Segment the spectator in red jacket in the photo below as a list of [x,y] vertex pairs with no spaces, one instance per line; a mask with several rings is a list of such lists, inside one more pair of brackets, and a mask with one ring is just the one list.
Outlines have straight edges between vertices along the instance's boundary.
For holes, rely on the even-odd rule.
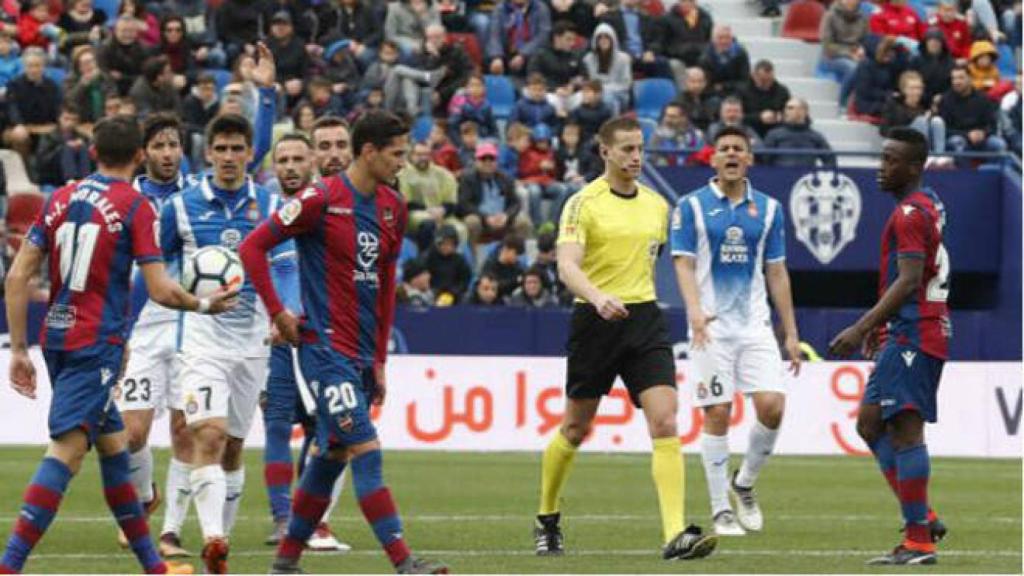
[[869,21],[869,26],[871,33],[881,36],[894,36],[906,38],[912,40],[916,43],[922,40],[927,28],[924,22],[913,7],[907,5],[907,0],[889,0],[881,3],[879,11],[872,15]]
[[58,39],[60,31],[50,20],[50,10],[46,0],[31,0],[28,8],[20,15],[17,25],[17,39],[22,50],[34,46],[46,50],[53,41]]
[[[531,220],[537,224],[547,221],[557,222],[557,212],[572,191],[563,183],[556,181],[557,165],[552,143],[553,133],[551,128],[545,124],[539,124],[532,129],[530,146],[520,154],[519,163],[518,179],[527,191],[528,205]],[[550,203],[547,210],[544,210],[545,201]]]
[[940,0],[937,12],[928,21],[928,28],[937,28],[942,31],[951,54],[958,60],[965,61],[969,58],[972,41],[972,36],[966,18],[958,12],[957,0]]

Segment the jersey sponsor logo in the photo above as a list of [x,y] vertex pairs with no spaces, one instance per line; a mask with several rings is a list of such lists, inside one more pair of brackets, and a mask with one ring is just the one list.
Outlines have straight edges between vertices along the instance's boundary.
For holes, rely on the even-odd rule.
[[901,355],[907,367],[911,367],[914,360],[916,356],[915,352],[907,350],[902,353]]
[[719,249],[719,254],[720,262],[726,264],[747,264],[749,261],[749,248],[745,242],[743,230],[738,226],[731,226],[725,230],[725,238]]
[[379,240],[377,236],[371,232],[362,231],[357,234],[357,242],[358,252],[356,257],[358,269],[354,271],[354,279],[358,282],[365,282],[376,285],[378,281],[376,266],[379,256]]
[[724,212],[725,211],[721,208],[715,208],[707,212],[708,217],[713,217]]
[[350,208],[339,206],[329,206],[327,209],[327,213],[330,214],[342,216],[349,216],[353,214],[353,210]]
[[60,304],[54,304],[49,309],[46,316],[46,324],[49,328],[58,329],[70,329],[75,325],[77,316],[77,311],[75,306]]
[[254,200],[249,203],[247,211],[247,217],[250,221],[255,222],[260,220],[260,212],[258,203]]
[[242,238],[242,232],[233,228],[228,228],[221,231],[220,240],[221,245],[232,250],[236,250],[241,242]]
[[210,210],[201,214],[198,219],[201,221],[206,221],[216,215],[215,211]]
[[820,263],[826,265],[836,258],[846,246],[855,239],[861,213],[862,202],[860,192],[854,180],[838,172],[823,171],[808,174],[797,181],[792,190],[789,203],[790,216],[794,226],[797,238]]
[[302,207],[302,202],[298,199],[293,199],[287,203],[280,209],[278,214],[281,221],[285,226],[289,226],[293,224],[297,218],[301,215]]

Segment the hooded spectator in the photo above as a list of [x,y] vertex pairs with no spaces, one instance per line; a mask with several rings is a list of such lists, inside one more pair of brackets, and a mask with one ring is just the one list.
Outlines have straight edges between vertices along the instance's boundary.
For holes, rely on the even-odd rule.
[[406,261],[402,268],[402,281],[396,292],[396,299],[397,303],[418,308],[428,308],[434,305],[435,297],[431,285],[431,273],[427,266],[418,259],[413,258]]
[[454,227],[445,224],[438,229],[434,244],[427,253],[424,259],[424,264],[430,274],[430,286],[439,301],[444,300],[456,303],[462,298],[468,288],[472,273],[470,266],[458,251],[459,238],[458,233]]
[[633,78],[631,60],[629,54],[621,50],[616,32],[609,24],[603,22],[595,28],[591,41],[591,51],[584,56],[583,63],[587,77],[600,82],[603,87],[605,101],[611,104],[614,113],[619,113],[628,107]]
[[531,267],[522,274],[521,284],[508,298],[508,305],[525,308],[538,308],[553,307],[558,305],[558,300],[544,282],[545,276],[544,269],[537,267]]
[[997,86],[1000,81],[1000,72],[996,64],[999,55],[994,45],[986,40],[978,40],[971,45],[968,69],[974,89],[984,92],[988,92]]
[[910,63],[911,68],[920,72],[925,84],[925,100],[930,103],[934,100],[935,96],[940,95],[947,91],[950,86],[950,74],[956,62],[948,48],[944,34],[939,29],[932,29],[927,32],[918,52],[912,59]]

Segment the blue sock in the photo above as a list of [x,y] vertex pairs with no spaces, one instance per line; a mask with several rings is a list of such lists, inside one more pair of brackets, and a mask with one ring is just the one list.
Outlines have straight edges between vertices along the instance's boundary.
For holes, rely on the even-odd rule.
[[382,454],[379,449],[361,454],[351,461],[353,484],[359,505],[367,521],[371,526],[376,537],[386,552],[393,565],[397,566],[411,554],[402,534],[402,523],[396,506],[388,488],[384,486],[382,476]]
[[9,539],[3,557],[0,561],[0,571],[21,572],[29,554],[50,525],[56,514],[61,501],[73,474],[65,464],[53,457],[46,457],[40,463],[23,496],[23,504],[12,534]]
[[896,474],[897,465],[896,458],[896,454],[892,446],[890,438],[888,434],[884,433],[873,444],[869,446],[877,462],[882,473],[893,492],[898,498],[898,488]]
[[288,519],[291,504],[290,490],[294,472],[293,468],[290,441],[292,427],[289,422],[276,419],[265,419],[266,439],[264,453],[264,476],[272,517],[276,520]]
[[129,455],[126,450],[116,454],[100,458],[100,467],[106,501],[112,513],[128,540],[132,550],[147,573],[162,571],[163,561],[157,553],[149,534],[148,524],[143,507],[130,480]]

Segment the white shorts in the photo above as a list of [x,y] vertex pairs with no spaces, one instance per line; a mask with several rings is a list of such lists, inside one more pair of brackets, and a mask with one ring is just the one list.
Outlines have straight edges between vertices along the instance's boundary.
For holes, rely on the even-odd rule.
[[228,423],[227,434],[235,438],[244,439],[250,428],[257,409],[260,394],[266,383],[269,360],[265,357],[217,357],[186,352],[182,354],[181,383],[186,422],[190,425],[212,418],[227,418]]
[[180,370],[180,362],[174,342],[148,342],[143,345],[136,347],[129,346],[127,366],[115,394],[117,407],[121,411],[155,410],[155,418],[160,418],[166,409],[182,410],[183,406],[179,376]]
[[736,391],[748,395],[760,392],[776,392],[785,393],[784,366],[776,341],[772,335],[764,337],[741,339],[715,339],[703,350],[689,350],[689,357],[692,361],[697,375],[693,389],[695,405],[703,407],[731,402]]

